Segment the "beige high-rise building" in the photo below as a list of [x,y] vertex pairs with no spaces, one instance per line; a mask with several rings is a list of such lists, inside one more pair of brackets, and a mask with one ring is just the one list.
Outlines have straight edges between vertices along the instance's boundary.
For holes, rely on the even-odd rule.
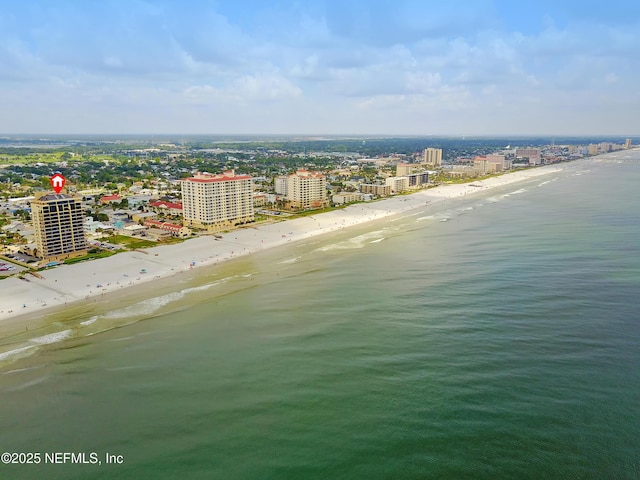
[[326,177],[322,174],[318,172],[312,172],[302,169],[293,174],[288,176],[287,183],[287,198],[291,208],[305,209],[308,208],[319,208],[327,205],[327,198]]
[[478,174],[494,173],[503,171],[504,167],[504,157],[500,155],[488,155],[490,156],[476,157],[474,160],[474,168]]
[[515,154],[516,158],[527,158],[529,161],[529,165],[539,165],[542,161],[542,154],[541,149],[537,148],[517,148]]
[[412,164],[398,163],[396,167],[396,176],[403,176],[410,175],[412,172],[413,166]]
[[613,144],[609,142],[601,142],[599,145],[599,153],[607,153],[613,151]]
[[485,157],[489,163],[494,165],[489,170],[496,172],[504,171],[510,169],[512,165],[511,161],[506,159],[505,155],[494,154],[490,154]]
[[626,149],[630,149],[632,145],[632,140],[629,138],[627,138],[625,142],[624,147]]
[[42,194],[31,202],[31,207],[36,247],[36,256],[43,259],[54,261],[84,255],[88,250],[84,229],[84,215],[81,198],[62,193],[58,194],[52,192]]
[[429,165],[433,166],[438,167],[442,165],[442,149],[428,148],[423,151],[423,163]]
[[255,220],[254,212],[252,178],[248,175],[235,175],[234,171],[230,170],[217,175],[207,174],[199,174],[181,181],[183,204],[183,216],[185,224],[214,231],[250,222]]

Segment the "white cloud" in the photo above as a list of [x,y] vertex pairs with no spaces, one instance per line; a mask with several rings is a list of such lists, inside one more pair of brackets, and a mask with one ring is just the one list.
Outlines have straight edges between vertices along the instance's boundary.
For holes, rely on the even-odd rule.
[[210,85],[202,85],[190,86],[184,89],[184,95],[194,100],[230,99],[234,101],[247,100],[256,100],[260,101],[269,100],[275,100],[287,98],[294,98],[300,96],[302,92],[301,89],[284,77],[276,73],[267,74],[245,75],[236,79],[229,85],[221,87],[217,87]]
[[230,90],[230,92],[244,99],[249,99],[261,101],[266,100],[275,100],[300,96],[302,92],[301,89],[282,76],[277,74],[262,74],[245,75],[237,79]]
[[[599,117],[607,128],[622,127],[624,115],[614,116],[611,105],[632,109],[640,107],[637,85],[640,75],[640,25],[631,18],[617,24],[596,15],[583,15],[564,21],[539,13],[540,26],[534,28],[534,18],[523,32],[502,23],[494,2],[459,2],[453,6],[401,0],[376,8],[369,2],[257,5],[249,9],[243,4],[201,5],[201,9],[151,2],[98,4],[97,11],[43,3],[12,13],[0,12],[0,131],[33,131],[26,111],[60,111],[61,107],[78,114],[65,116],[69,130],[103,125],[105,116],[126,116],[141,119],[148,111],[158,129],[165,121],[167,130],[218,123],[205,111],[208,107],[225,116],[227,131],[245,131],[251,125],[260,130],[343,129],[350,132],[387,129],[419,134],[425,113],[439,118],[432,128],[484,129],[491,125],[501,128],[551,128],[559,117],[556,128],[565,129],[571,114],[582,125],[589,108],[611,113],[611,118]],[[43,112],[38,122],[50,117],[53,128],[64,124]],[[549,114],[564,107],[567,116]],[[242,115],[256,117],[254,124]],[[301,105],[308,114],[300,117]],[[144,124],[136,130],[149,130]],[[526,109],[527,119],[519,114]]]

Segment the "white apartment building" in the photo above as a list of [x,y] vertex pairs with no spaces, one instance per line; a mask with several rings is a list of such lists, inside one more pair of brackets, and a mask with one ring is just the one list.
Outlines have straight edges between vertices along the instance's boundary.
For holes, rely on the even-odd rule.
[[252,178],[248,175],[235,175],[235,171],[231,170],[218,175],[204,174],[199,174],[181,181],[183,205],[184,224],[214,231],[254,221],[254,212]]
[[409,189],[409,177],[406,176],[402,177],[389,177],[385,179],[385,184],[390,187],[391,193],[399,193],[405,191]]
[[285,175],[275,176],[274,183],[274,190],[276,194],[286,197],[288,192],[288,176]]
[[287,197],[290,207],[298,209],[315,208],[319,208],[327,205],[327,198],[326,177],[322,174],[301,169],[292,174],[287,177]]

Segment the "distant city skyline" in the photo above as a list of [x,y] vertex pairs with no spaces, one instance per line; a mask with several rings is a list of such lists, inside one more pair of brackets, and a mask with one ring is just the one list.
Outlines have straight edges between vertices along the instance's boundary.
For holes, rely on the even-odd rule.
[[514,2],[484,0],[447,2],[401,1],[217,1],[117,1],[93,2],[36,0],[28,2],[3,2],[0,17],[0,130],[4,134],[229,134],[480,135],[640,135],[638,82],[640,78],[640,5],[630,2],[560,1]]

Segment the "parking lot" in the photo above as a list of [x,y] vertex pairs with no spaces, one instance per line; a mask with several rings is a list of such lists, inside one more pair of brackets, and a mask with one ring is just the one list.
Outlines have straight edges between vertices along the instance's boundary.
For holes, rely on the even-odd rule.
[[26,270],[25,268],[18,265],[13,264],[0,259],[0,276],[8,276]]
[[114,244],[105,242],[97,241],[88,241],[89,245],[95,248],[100,248],[108,250],[112,250],[112,251],[117,249],[120,248],[119,246]]
[[7,254],[6,257],[27,264],[36,263],[40,260],[39,259],[35,257],[21,253],[14,253],[10,254]]
[[278,216],[287,217],[292,216],[292,214],[287,212],[278,211],[261,209],[256,211],[256,213],[261,214],[267,216],[274,216],[274,217]]

